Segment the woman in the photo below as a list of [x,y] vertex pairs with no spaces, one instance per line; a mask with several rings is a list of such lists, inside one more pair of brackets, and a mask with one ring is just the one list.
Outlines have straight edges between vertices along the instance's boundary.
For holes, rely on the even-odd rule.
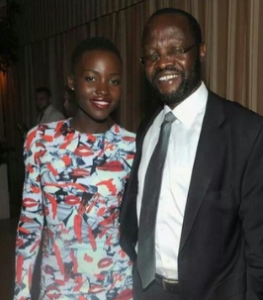
[[30,291],[35,262],[41,239],[44,221],[46,225],[45,245],[41,269],[41,289],[39,299],[88,300],[132,299],[131,262],[120,247],[118,217],[125,184],[129,176],[135,150],[135,135],[114,123],[109,115],[117,107],[121,96],[122,62],[119,52],[111,42],[103,38],[92,38],[84,41],[74,50],[71,62],[71,75],[68,79],[68,85],[75,92],[78,109],[75,116],[67,120],[40,125],[34,128],[28,133],[25,145],[25,164],[26,172],[21,215],[18,227],[16,255],[16,273],[15,300],[30,299]]

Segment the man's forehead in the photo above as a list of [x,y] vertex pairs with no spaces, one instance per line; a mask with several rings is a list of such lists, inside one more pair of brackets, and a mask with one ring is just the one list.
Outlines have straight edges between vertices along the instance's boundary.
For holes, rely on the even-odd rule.
[[158,15],[153,18],[147,25],[144,32],[143,39],[143,44],[150,42],[152,42],[157,39],[159,42],[163,41],[167,39],[174,39],[181,40],[185,39],[186,35],[191,35],[189,24],[187,18],[179,14],[164,14],[162,15]]
[[145,27],[144,32],[144,36],[148,34],[153,30],[155,30],[158,28],[161,30],[165,30],[166,28],[173,27],[179,27],[185,30],[185,31],[189,30],[189,24],[188,20],[185,16],[178,14],[161,14],[163,15],[158,15],[149,20]]

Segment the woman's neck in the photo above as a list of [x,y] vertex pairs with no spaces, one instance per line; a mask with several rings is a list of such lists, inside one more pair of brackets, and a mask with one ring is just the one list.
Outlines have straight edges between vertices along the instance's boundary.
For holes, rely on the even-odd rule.
[[80,116],[80,114],[78,114],[70,120],[70,126],[74,129],[82,133],[103,133],[107,131],[113,125],[114,121],[110,118],[100,121],[93,120],[89,118],[86,116]]

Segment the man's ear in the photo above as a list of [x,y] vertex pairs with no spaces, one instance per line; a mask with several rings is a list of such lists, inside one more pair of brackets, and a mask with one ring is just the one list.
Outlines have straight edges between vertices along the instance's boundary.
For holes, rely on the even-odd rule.
[[74,80],[72,75],[71,74],[68,78],[68,80],[67,80],[69,88],[74,91]]
[[205,59],[206,55],[206,46],[203,42],[199,47],[200,47],[199,50],[200,48],[199,54],[200,52],[200,60],[202,63]]

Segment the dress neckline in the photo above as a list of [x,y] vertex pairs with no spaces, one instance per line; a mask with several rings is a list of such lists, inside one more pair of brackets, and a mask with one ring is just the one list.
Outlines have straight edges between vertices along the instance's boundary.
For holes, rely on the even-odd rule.
[[80,136],[91,136],[89,135],[96,136],[106,136],[108,133],[113,131],[113,128],[118,124],[114,123],[104,132],[99,133],[85,132],[81,132],[77,130],[71,126],[71,119],[73,118],[68,118],[66,121],[67,126],[69,131],[74,133]]

